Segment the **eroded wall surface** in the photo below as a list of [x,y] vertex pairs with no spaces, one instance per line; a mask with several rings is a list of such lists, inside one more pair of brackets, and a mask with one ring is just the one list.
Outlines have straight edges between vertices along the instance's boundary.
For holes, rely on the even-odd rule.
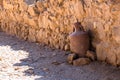
[[120,1],[118,0],[39,0],[38,2],[34,2],[34,4],[32,4],[28,5],[25,1],[21,0],[0,0],[0,6],[1,4],[0,11],[0,29],[10,34],[18,36],[20,38],[31,41],[36,42],[44,43],[53,47],[65,50],[69,50],[69,43],[68,36],[72,31],[73,33],[73,23],[77,21],[77,20],[81,22],[84,27],[85,30],[89,30],[91,31],[92,39],[92,45],[96,50],[96,52],[98,60],[100,60],[105,61],[114,65],[120,65]]

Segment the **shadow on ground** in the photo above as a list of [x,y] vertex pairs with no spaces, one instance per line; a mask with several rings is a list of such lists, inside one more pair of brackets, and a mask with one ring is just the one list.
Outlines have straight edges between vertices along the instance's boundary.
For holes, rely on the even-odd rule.
[[26,75],[23,76],[38,76],[38,78],[32,80],[120,80],[120,75],[119,77],[120,71],[120,69],[109,65],[104,63],[96,62],[92,62],[91,64],[83,66],[78,66],[78,67],[67,64],[66,59],[67,56],[65,54],[70,52],[67,52],[59,50],[52,49],[47,46],[40,44],[30,42],[22,40],[19,39],[14,36],[11,36],[2,32],[0,32],[0,46],[9,46],[15,51],[21,50],[27,52],[28,54],[29,55],[25,58],[19,60],[21,61],[18,63],[13,64],[13,67],[19,66],[20,67],[24,66],[28,66],[29,68],[22,72]]

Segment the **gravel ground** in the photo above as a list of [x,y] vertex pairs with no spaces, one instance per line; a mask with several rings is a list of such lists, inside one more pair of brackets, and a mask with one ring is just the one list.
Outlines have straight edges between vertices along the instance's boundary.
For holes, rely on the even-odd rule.
[[66,61],[66,59],[67,55],[64,55],[70,52],[67,52],[50,48],[47,46],[41,44],[35,43],[30,42],[19,39],[13,36],[11,36],[2,32],[0,32],[0,80],[120,80],[120,69],[109,65],[104,63],[98,62],[92,62],[91,64],[83,66],[75,66],[69,65]]

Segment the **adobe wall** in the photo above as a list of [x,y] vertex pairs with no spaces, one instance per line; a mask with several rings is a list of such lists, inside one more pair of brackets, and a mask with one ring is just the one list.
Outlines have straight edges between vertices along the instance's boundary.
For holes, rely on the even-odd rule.
[[92,44],[93,46],[96,50],[98,60],[100,60],[105,61],[114,65],[120,65],[120,1],[118,0],[41,0],[32,5],[28,5],[25,1],[21,0],[1,0],[0,3],[1,7],[0,8],[0,29],[10,34],[16,35],[20,38],[31,41],[36,42],[44,43],[53,47],[65,50],[69,50],[69,43],[68,36],[72,31],[73,33],[73,23],[79,20],[82,24],[83,25],[85,30],[89,30],[91,31],[92,39]]

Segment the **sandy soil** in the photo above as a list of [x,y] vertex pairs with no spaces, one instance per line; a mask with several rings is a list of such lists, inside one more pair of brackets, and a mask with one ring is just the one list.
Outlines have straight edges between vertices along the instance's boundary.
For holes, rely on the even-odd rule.
[[91,64],[83,66],[75,66],[69,65],[66,61],[66,59],[68,52],[63,51],[50,48],[41,44],[35,43],[30,42],[19,39],[13,36],[11,36],[2,32],[0,32],[0,80],[120,80],[120,69],[109,65],[104,63],[98,62],[92,62]]

